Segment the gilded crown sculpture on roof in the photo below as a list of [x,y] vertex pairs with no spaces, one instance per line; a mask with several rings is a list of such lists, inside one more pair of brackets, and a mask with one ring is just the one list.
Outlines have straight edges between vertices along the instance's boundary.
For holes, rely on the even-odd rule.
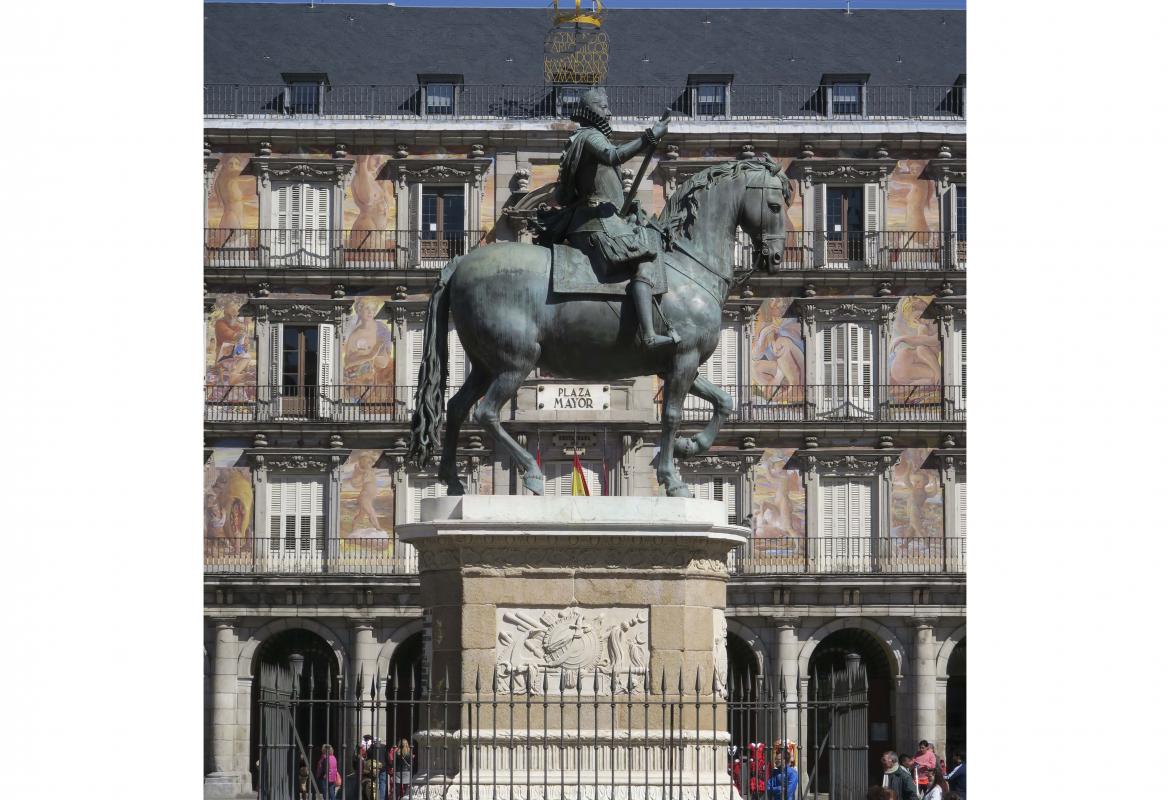
[[581,0],[575,0],[571,9],[567,4],[562,8],[560,0],[553,0],[552,5],[553,24],[546,36],[544,46],[545,57],[544,64],[545,79],[547,83],[597,85],[605,81],[608,64],[608,36],[602,29],[602,0],[591,0],[588,7],[583,10]]

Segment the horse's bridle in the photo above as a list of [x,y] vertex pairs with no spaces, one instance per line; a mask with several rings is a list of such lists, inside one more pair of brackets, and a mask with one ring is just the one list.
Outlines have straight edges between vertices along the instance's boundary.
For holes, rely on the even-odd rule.
[[[761,233],[758,237],[754,237],[753,244],[757,251],[757,263],[753,269],[766,269],[769,263],[778,265],[782,263],[787,233],[773,234]],[[779,173],[774,171],[770,167],[751,176],[745,187],[745,191],[758,190],[761,226],[766,217],[766,193],[768,189],[781,187],[772,187],[767,184],[768,179]]]

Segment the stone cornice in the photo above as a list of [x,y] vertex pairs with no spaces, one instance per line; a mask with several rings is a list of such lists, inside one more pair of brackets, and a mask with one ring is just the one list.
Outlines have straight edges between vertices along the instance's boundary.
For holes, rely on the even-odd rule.
[[472,185],[479,189],[483,189],[483,180],[493,162],[491,158],[446,159],[434,158],[408,158],[388,160],[378,179],[392,179],[399,190],[405,190],[410,183],[464,184]]
[[967,175],[965,158],[938,158],[928,161],[923,174],[927,177],[938,181],[943,189],[952,184],[965,184]]
[[966,470],[967,462],[966,448],[953,447],[955,448],[934,448],[923,463],[924,466],[937,468],[947,477],[953,478],[956,472]]
[[697,473],[719,473],[726,472],[740,474],[744,473],[758,463],[762,455],[762,449],[712,453],[685,459],[677,459],[680,468],[688,472]]
[[875,476],[892,467],[896,462],[900,454],[900,450],[882,449],[829,449],[817,448],[799,450],[792,456],[807,473],[832,476]]
[[813,298],[799,298],[794,303],[797,313],[805,322],[846,320],[859,321],[888,321],[897,308],[897,300],[889,298],[855,298],[845,299],[838,297],[817,297]]
[[935,297],[927,308],[929,315],[940,321],[950,322],[956,318],[966,319],[966,295],[952,295],[954,296]]
[[355,163],[353,159],[334,159],[260,156],[251,159],[249,168],[254,171],[261,185],[267,188],[272,180],[330,181],[341,187],[350,174]]
[[285,472],[301,472],[324,473],[338,467],[346,461],[351,451],[347,449],[309,449],[287,450],[275,448],[251,448],[245,450],[244,455],[254,468]]
[[787,170],[789,177],[799,181],[806,186],[822,183],[874,183],[886,181],[897,165],[897,161],[893,159],[849,159],[845,158],[819,159],[794,159]]
[[249,301],[240,312],[246,314],[252,314],[258,321],[282,323],[323,323],[342,324],[352,309],[354,299],[320,299],[256,298]]

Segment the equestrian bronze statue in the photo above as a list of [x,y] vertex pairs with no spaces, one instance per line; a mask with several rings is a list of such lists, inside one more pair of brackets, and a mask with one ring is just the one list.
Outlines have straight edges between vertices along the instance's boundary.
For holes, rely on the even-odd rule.
[[[633,142],[615,147],[609,140],[608,109],[602,90],[592,90],[581,129],[571,137],[562,157],[557,195],[563,207],[541,220],[538,245],[502,242],[480,246],[444,266],[428,304],[409,456],[422,467],[439,446],[448,373],[447,330],[450,317],[472,367],[468,378],[446,406],[447,421],[438,474],[452,495],[465,492],[454,466],[459,430],[474,405],[474,420],[502,443],[523,473],[523,486],[542,495],[545,479],[534,457],[501,427],[499,413],[536,367],[565,378],[605,381],[655,374],[663,380],[660,448],[656,464],[657,478],[670,497],[691,496],[675,465],[675,453],[685,458],[706,452],[733,408],[730,395],[697,374],[718,344],[723,308],[733,284],[733,256],[738,226],[750,237],[757,253],[755,269],[781,263],[791,186],[778,165],[768,159],[731,161],[703,169],[677,188],[661,213],[651,219],[622,201],[619,164],[653,147],[666,131],[666,117]],[[695,437],[677,438],[684,398],[689,392],[713,404],[713,414]]]

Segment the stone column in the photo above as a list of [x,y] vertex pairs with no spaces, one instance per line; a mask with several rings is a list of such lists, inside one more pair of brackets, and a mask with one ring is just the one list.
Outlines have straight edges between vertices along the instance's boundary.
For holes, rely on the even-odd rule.
[[915,632],[913,658],[913,685],[910,717],[913,725],[911,733],[914,743],[923,738],[929,738],[936,735],[937,705],[936,669],[935,665],[936,645],[934,634],[935,618],[917,618],[913,620]]
[[948,751],[947,708],[947,694],[948,676],[944,674],[936,677],[936,731],[930,739],[936,746],[936,752],[940,757],[945,755],[949,765],[952,757]]
[[378,735],[373,729],[374,721],[370,700],[370,689],[372,682],[380,678],[377,674],[377,661],[378,647],[374,632],[374,620],[369,618],[357,618],[351,620],[352,625],[353,657],[352,669],[354,680],[360,679],[359,694],[364,702],[360,710],[358,735],[370,734]]
[[796,708],[799,688],[797,679],[799,646],[796,630],[799,620],[788,617],[776,617],[773,621],[775,625],[777,641],[776,658],[777,674],[775,685],[783,690],[784,700],[790,707],[783,715],[783,721],[778,713],[775,723],[778,738],[782,733],[789,739],[803,741],[798,730],[799,718]]
[[205,777],[204,792],[205,797],[235,797],[243,790],[245,773],[239,769],[235,757],[235,745],[237,736],[237,667],[239,656],[239,643],[235,628],[235,618],[221,617],[212,619],[216,626],[216,635],[212,684],[212,758],[213,772]]

